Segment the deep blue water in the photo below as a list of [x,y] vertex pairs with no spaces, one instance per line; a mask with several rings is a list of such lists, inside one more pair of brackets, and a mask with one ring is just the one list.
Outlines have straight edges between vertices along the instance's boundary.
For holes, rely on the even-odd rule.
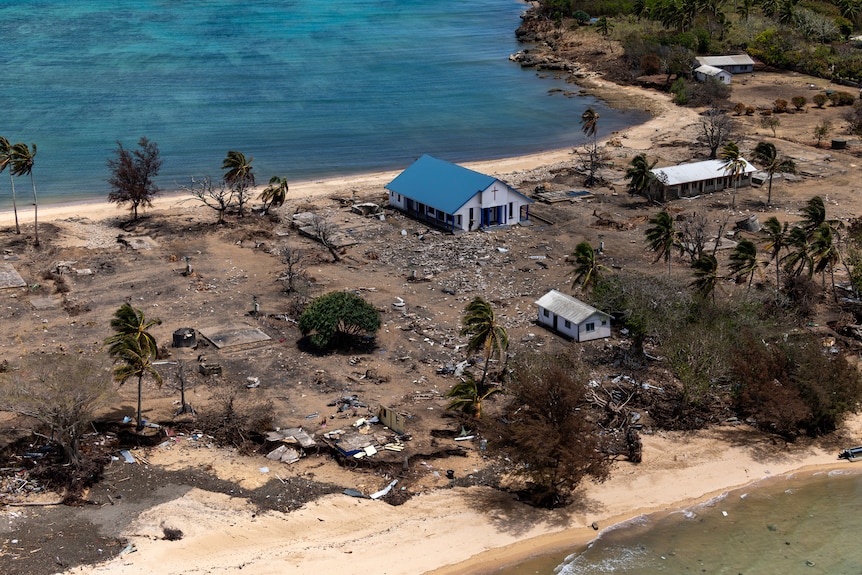
[[587,548],[573,550],[570,555],[551,554],[496,572],[497,575],[594,575],[610,573],[617,575],[685,575],[698,573],[716,575],[859,575],[862,571],[862,549],[858,542],[862,526],[862,473],[849,463],[846,471],[772,479],[728,494],[705,504],[671,513],[643,516],[604,533]]
[[[601,113],[600,135],[643,121],[643,114],[612,111],[586,97],[567,98],[552,88],[577,89],[559,79],[543,78],[508,61],[508,56],[521,48],[513,36],[525,5],[515,0],[373,0],[342,0],[338,2],[237,0],[18,0],[0,5],[0,63],[4,76],[0,88],[0,135],[39,146],[34,173],[42,202],[104,197],[108,193],[106,161],[120,140],[128,149],[143,135],[159,144],[164,161],[159,186],[175,190],[192,176],[222,176],[221,162],[230,148],[251,156],[259,183],[277,175],[296,181],[403,167],[425,152],[455,162],[510,156],[582,143],[578,120],[583,109],[592,104]],[[0,175],[0,210],[10,210],[8,174]]]

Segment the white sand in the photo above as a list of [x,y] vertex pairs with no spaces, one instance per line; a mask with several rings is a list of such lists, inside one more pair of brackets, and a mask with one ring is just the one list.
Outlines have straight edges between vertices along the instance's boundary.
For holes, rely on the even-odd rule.
[[[691,434],[675,433],[644,437],[644,462],[638,465],[618,462],[610,479],[602,484],[586,483],[580,490],[579,502],[566,509],[551,511],[536,510],[514,503],[510,496],[485,488],[443,489],[419,496],[396,508],[380,501],[360,500],[343,495],[330,495],[292,513],[265,512],[259,516],[247,501],[194,489],[182,497],[145,511],[126,533],[137,550],[96,567],[79,567],[66,572],[81,574],[224,574],[242,571],[256,574],[317,573],[412,575],[417,573],[466,574],[508,563],[545,550],[569,549],[594,537],[593,521],[603,527],[644,513],[688,506],[728,490],[766,477],[855,465],[837,461],[835,452],[810,444],[777,449],[770,437],[759,438],[749,430],[729,427]],[[172,542],[163,540],[162,526],[183,530],[183,540]],[[859,434],[862,419],[852,420],[848,433]]]

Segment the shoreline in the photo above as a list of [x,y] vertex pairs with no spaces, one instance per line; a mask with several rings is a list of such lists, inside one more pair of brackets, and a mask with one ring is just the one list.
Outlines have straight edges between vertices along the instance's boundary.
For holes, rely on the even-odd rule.
[[[337,569],[344,573],[344,562],[349,559],[352,574],[385,567],[387,575],[486,575],[542,555],[573,552],[584,547],[605,532],[637,517],[670,513],[703,504],[734,491],[759,488],[767,481],[802,479],[836,471],[849,474],[862,474],[852,464],[838,460],[831,444],[806,441],[781,447],[746,426],[727,427],[692,433],[659,433],[644,437],[644,461],[640,464],[618,461],[609,480],[600,484],[587,482],[578,487],[573,503],[564,509],[540,510],[515,502],[512,495],[484,487],[436,489],[416,495],[399,507],[337,494],[328,495],[291,512],[260,512],[246,499],[194,489],[173,500],[145,510],[122,534],[137,550],[97,565],[79,566],[66,574],[141,574],[154,572],[176,575],[194,570],[215,574],[233,573],[242,566],[260,574],[324,572]],[[188,452],[155,450],[148,456],[152,466],[195,465]],[[237,458],[235,470],[259,482],[256,459]],[[163,524],[180,529],[186,534],[181,541],[166,542],[160,534]],[[862,430],[862,416],[857,416],[846,423],[843,432],[857,436]]]
[[449,565],[423,573],[423,575],[491,575],[503,569],[509,569],[530,560],[559,553],[569,555],[585,549],[600,539],[607,532],[623,528],[629,523],[641,517],[667,516],[691,508],[703,506],[736,492],[767,489],[767,484],[799,479],[809,480],[818,475],[838,472],[846,476],[862,475],[862,469],[849,469],[838,464],[821,463],[788,470],[774,476],[764,476],[739,485],[733,485],[692,498],[653,508],[635,509],[617,516],[605,518],[602,522],[608,524],[597,530],[590,526],[581,526],[548,533],[496,549],[488,549],[456,565]]

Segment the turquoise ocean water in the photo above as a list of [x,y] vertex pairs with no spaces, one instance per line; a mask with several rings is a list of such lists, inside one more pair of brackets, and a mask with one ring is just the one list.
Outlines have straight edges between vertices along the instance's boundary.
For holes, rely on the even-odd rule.
[[[583,109],[592,104],[600,112],[600,135],[644,121],[643,113],[613,111],[587,97],[568,98],[553,89],[577,89],[559,79],[543,78],[508,61],[508,56],[522,47],[513,36],[526,5],[516,0],[343,0],[335,3],[306,0],[18,0],[0,5],[0,63],[4,76],[0,88],[0,133],[11,141],[35,142],[38,148],[34,173],[42,202],[106,197],[107,161],[118,140],[132,148],[142,135],[158,143],[165,163],[158,184],[165,190],[177,189],[192,176],[221,176],[221,161],[231,148],[253,157],[258,180],[264,184],[273,175],[299,180],[401,168],[425,152],[452,161],[489,159],[575,145],[582,141],[578,120]],[[8,174],[0,175],[0,210],[10,210]],[[18,184],[25,193],[30,182]]]
[[551,554],[494,573],[498,575],[594,575],[612,573],[616,575],[695,575],[857,575],[862,574],[862,546],[858,543],[862,529],[862,470],[849,468],[848,470],[771,479],[715,499],[705,504],[673,512],[640,517],[605,532],[586,549],[573,549],[566,554]]

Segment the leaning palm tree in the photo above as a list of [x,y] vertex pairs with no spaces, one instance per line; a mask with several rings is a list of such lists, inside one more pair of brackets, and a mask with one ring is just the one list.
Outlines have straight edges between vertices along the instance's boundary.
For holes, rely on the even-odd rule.
[[781,223],[773,215],[763,223],[763,230],[766,234],[767,238],[764,248],[770,255],[770,259],[774,263],[776,271],[776,293],[780,288],[780,268],[779,262],[781,255],[781,251],[788,245],[789,235],[788,229],[789,225],[787,222]]
[[750,289],[755,273],[760,271],[760,263],[758,260],[757,248],[751,240],[743,239],[736,246],[729,256],[731,275],[738,281],[747,280],[748,289]]
[[737,144],[734,142],[728,142],[722,149],[720,156],[722,163],[723,174],[732,176],[734,182],[731,209],[735,209],[735,203],[739,180],[739,176],[743,173],[747,165],[746,161],[741,154]]
[[803,227],[795,226],[790,231],[788,235],[787,243],[789,251],[780,261],[784,267],[785,272],[795,277],[800,275],[807,270],[809,277],[813,276],[814,270],[814,262],[811,256],[811,248],[809,239],[809,235]]
[[656,252],[656,262],[663,258],[667,262],[669,275],[671,271],[671,258],[674,248],[681,250],[681,232],[676,229],[673,218],[665,211],[661,211],[648,221],[653,226],[647,229],[646,234],[647,242],[650,250]]
[[34,201],[34,223],[35,245],[39,246],[38,213],[38,202],[35,183],[32,171],[34,163],[34,159],[37,152],[37,147],[34,142],[29,148],[26,143],[16,143],[10,147],[11,175],[17,176],[29,175],[31,182]]
[[711,296],[714,303],[715,300],[714,291],[720,278],[718,274],[718,265],[716,257],[712,254],[703,254],[696,260],[692,264],[693,273],[695,278],[690,285],[694,287],[698,294],[705,298]]
[[119,343],[128,336],[143,342],[152,352],[154,359],[158,348],[155,337],[150,333],[149,329],[162,323],[161,319],[148,320],[142,310],[133,308],[129,303],[124,303],[115,311],[110,323],[111,327],[116,333],[105,340],[105,345],[112,346]]
[[268,185],[262,192],[258,198],[264,202],[263,214],[267,213],[271,207],[280,207],[285,201],[288,190],[287,178],[277,176],[273,176],[270,180]]
[[114,379],[121,385],[131,378],[136,376],[138,381],[137,396],[136,429],[139,433],[145,427],[142,415],[142,381],[145,376],[151,376],[160,388],[163,380],[151,361],[155,355],[155,350],[151,348],[147,339],[138,339],[130,335],[117,341],[111,348],[110,355],[117,364],[114,369]]
[[249,188],[255,186],[255,179],[252,165],[253,157],[246,158],[244,154],[238,151],[228,151],[221,168],[227,170],[224,176],[225,183],[235,191],[238,203],[240,217],[244,216],[244,206],[248,199],[247,194]]
[[773,178],[776,173],[796,173],[796,167],[795,163],[792,159],[778,156],[777,150],[774,144],[767,142],[759,142],[752,152],[752,157],[762,165],[762,169],[768,174],[768,194],[767,205],[771,205],[771,197]]
[[599,281],[602,272],[607,271],[608,268],[597,262],[595,252],[589,242],[584,241],[578,244],[570,258],[574,268],[572,272],[575,276],[573,280],[572,287],[573,288],[580,283],[580,287],[583,289],[593,286]]
[[482,418],[482,402],[492,396],[502,392],[502,388],[494,385],[487,385],[477,382],[472,374],[465,373],[464,378],[446,393],[446,397],[452,398],[446,410],[459,410],[478,419]]
[[495,356],[502,361],[508,347],[508,335],[505,329],[499,324],[489,303],[480,297],[476,297],[465,307],[463,325],[460,335],[470,335],[467,345],[467,352],[472,353],[482,351],[484,355],[484,363],[482,377],[479,383],[480,386],[484,385],[489,365],[490,359]]
[[17,210],[17,202],[13,176],[11,166],[11,143],[4,137],[0,136],[0,173],[10,166],[9,175],[10,177],[11,193],[13,208],[15,223],[16,234],[21,234]]
[[825,292],[825,276],[827,269],[830,274],[833,297],[837,302],[837,294],[835,290],[834,272],[834,268],[841,260],[835,236],[835,231],[831,225],[827,222],[823,222],[814,232],[810,246],[810,252],[813,265],[813,271],[822,274],[822,284]]
[[813,196],[801,210],[802,216],[800,223],[801,227],[810,238],[819,227],[825,222],[827,222],[825,204],[820,196]]
[[655,173],[651,171],[657,163],[657,159],[651,163],[647,159],[646,154],[642,153],[635,156],[631,161],[625,172],[625,177],[629,182],[629,187],[630,193],[645,196],[651,203],[653,200],[651,190],[655,186],[657,179]]

